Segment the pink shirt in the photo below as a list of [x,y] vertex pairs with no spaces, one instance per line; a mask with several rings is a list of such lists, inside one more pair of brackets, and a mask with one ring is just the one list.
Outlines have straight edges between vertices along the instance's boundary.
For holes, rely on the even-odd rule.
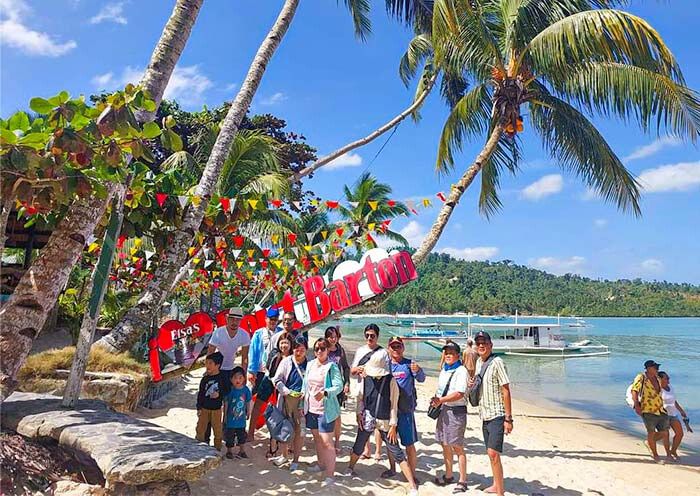
[[323,401],[323,397],[320,401],[315,399],[316,393],[325,391],[325,380],[328,370],[328,365],[332,362],[328,361],[322,365],[316,360],[314,360],[309,363],[307,372],[308,395],[307,399],[309,407],[308,411],[315,414],[324,414]]

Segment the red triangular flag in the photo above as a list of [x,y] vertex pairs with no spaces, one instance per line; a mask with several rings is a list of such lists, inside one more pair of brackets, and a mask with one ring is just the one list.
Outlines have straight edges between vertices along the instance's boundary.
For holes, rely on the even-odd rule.
[[344,233],[344,229],[343,228],[339,228],[335,231],[338,236],[338,237],[342,237],[343,233]]
[[394,207],[396,205],[396,201],[394,200],[389,200],[388,199],[387,204],[390,207]]
[[229,212],[230,208],[230,199],[228,198],[223,197],[219,199],[219,201],[224,212]]
[[337,208],[339,206],[339,202],[337,201],[333,201],[329,200],[325,202],[325,203],[328,208],[333,209]]
[[438,192],[436,195],[442,202],[446,202],[446,198],[444,194],[442,192]]
[[291,244],[292,244],[296,243],[297,237],[298,236],[294,233],[289,233],[288,235],[288,239]]
[[162,208],[165,202],[168,197],[168,194],[164,193],[156,193],[155,195],[158,205]]
[[280,208],[282,204],[282,200],[278,199],[272,199],[274,200],[270,200],[270,204],[276,208]]
[[234,236],[233,239],[234,243],[236,248],[240,248],[243,244],[244,240],[243,236]]

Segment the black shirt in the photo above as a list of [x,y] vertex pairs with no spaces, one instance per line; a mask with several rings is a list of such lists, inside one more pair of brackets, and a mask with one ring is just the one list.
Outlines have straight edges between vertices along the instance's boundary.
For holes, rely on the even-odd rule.
[[[197,400],[197,409],[218,410],[222,407],[224,397],[227,395],[231,387],[229,378],[220,372],[215,375],[205,375],[201,380]],[[219,393],[217,398],[211,397],[215,392]]]

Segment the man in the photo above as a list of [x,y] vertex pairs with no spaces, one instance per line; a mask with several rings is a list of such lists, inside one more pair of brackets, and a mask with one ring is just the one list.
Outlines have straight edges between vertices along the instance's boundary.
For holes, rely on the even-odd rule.
[[472,339],[468,337],[467,341],[467,345],[466,349],[463,354],[463,361],[464,365],[467,370],[469,379],[475,376],[476,370],[476,363],[478,359],[478,354],[474,347],[474,343]]
[[218,328],[214,331],[208,345],[208,354],[218,351],[222,353],[224,360],[221,368],[221,372],[226,375],[230,383],[231,374],[234,367],[234,363],[239,347],[241,351],[241,365],[244,370],[247,370],[248,364],[248,354],[250,342],[250,337],[248,333],[239,327],[243,314],[241,307],[234,307],[228,310],[226,325]]
[[250,425],[248,431],[248,439],[250,442],[254,441],[254,436],[257,420],[263,405],[270,397],[274,388],[270,379],[267,375],[266,365],[268,357],[270,354],[273,336],[282,330],[277,326],[279,319],[279,309],[271,307],[266,312],[265,327],[256,330],[251,339],[248,357],[248,381],[253,387],[252,393],[255,397],[252,413],[250,419]]
[[[509,381],[505,365],[502,360],[492,355],[493,345],[490,335],[486,332],[480,331],[475,336],[476,350],[479,357],[476,364],[476,373],[481,376],[479,411],[482,422],[482,431],[493,474],[493,485],[486,489],[486,493],[494,493],[500,496],[505,496],[503,470],[501,459],[503,448],[504,435],[511,434],[513,427],[513,422]],[[470,383],[470,389],[474,384],[476,378],[471,378]]]
[[[394,335],[389,341],[389,349],[391,372],[399,388],[398,413],[398,433],[401,443],[405,447],[410,469],[418,484],[416,476],[417,456],[415,444],[418,440],[418,436],[415,418],[415,410],[417,406],[417,397],[415,385],[415,381],[422,383],[426,380],[425,371],[414,361],[404,357],[404,344],[402,338]],[[396,474],[395,469],[395,460],[389,451],[389,469],[381,475],[385,477],[392,477]]]
[[667,459],[671,462],[669,434],[670,420],[664,408],[658,376],[658,372],[660,365],[653,360],[647,360],[644,364],[645,372],[637,375],[632,386],[632,394],[635,412],[642,417],[647,433],[647,445],[652,454],[654,460],[658,462],[660,458],[657,451],[657,440],[662,439],[667,455]]
[[294,327],[297,321],[294,312],[288,312],[283,313],[282,324],[282,332],[277,333],[272,337],[270,349],[272,354],[276,353],[278,341],[282,334],[287,333],[291,336],[294,341],[299,334],[303,336],[307,343],[307,349],[308,347],[308,332],[306,331],[302,332],[301,329],[295,329]]

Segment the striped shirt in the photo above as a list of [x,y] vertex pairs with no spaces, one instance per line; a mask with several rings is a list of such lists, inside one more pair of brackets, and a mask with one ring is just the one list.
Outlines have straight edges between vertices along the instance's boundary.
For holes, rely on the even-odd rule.
[[[483,421],[487,421],[501,416],[505,416],[505,408],[501,386],[509,384],[509,380],[504,362],[500,357],[492,357],[490,361],[483,377],[481,389],[481,396],[479,404],[479,410],[480,416]],[[476,364],[476,374],[481,373],[482,361],[480,357]]]

